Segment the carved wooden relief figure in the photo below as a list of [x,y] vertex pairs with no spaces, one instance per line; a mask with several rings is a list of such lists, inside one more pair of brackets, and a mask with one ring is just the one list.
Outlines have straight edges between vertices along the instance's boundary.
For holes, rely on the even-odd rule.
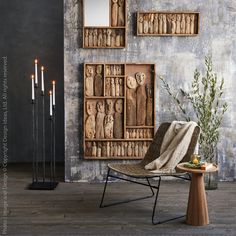
[[93,45],[93,30],[90,30],[89,33],[89,40],[88,38],[89,43],[89,47],[92,47]]
[[115,45],[116,47],[120,47],[121,45],[121,41],[120,34],[117,34],[116,36],[116,40]]
[[166,14],[163,14],[163,34],[166,34],[167,32],[167,21]]
[[153,92],[152,88],[148,85],[146,85],[147,102],[147,110],[146,115],[147,113],[146,118],[146,125],[150,126],[153,125]]
[[107,46],[109,46],[110,48],[111,44],[111,36],[112,30],[111,29],[107,29]]
[[92,157],[96,157],[97,155],[97,149],[96,142],[93,142],[92,147]]
[[124,94],[123,89],[124,91],[123,83],[123,79],[120,78],[119,81],[119,96],[123,96]]
[[126,115],[127,113],[126,121],[128,126],[135,126],[136,124],[136,91],[137,83],[135,78],[131,76],[128,76],[127,79],[127,93],[126,97],[127,105],[127,110]]
[[158,14],[156,13],[154,17],[154,34],[158,34],[159,30],[159,25]]
[[105,47],[107,44],[107,33],[106,29],[103,29],[103,46]]
[[163,15],[161,14],[159,14],[159,34],[162,34],[163,32]]
[[103,34],[102,29],[99,29],[98,32],[98,47],[102,47],[103,45]]
[[144,73],[140,72],[139,72],[134,76],[136,76],[136,80],[138,85],[137,90],[137,125],[140,126],[145,125],[146,117],[146,99],[147,99],[145,87],[146,76]]
[[139,16],[138,23],[138,31],[141,35],[143,32],[143,16]]
[[181,33],[181,29],[180,24],[181,26],[181,15],[179,14],[177,14],[176,23],[176,34],[180,34]]
[[195,22],[195,18],[194,14],[191,14],[190,17],[190,33],[193,34],[194,34],[194,28]]
[[185,14],[182,14],[181,23],[180,27],[181,29],[181,34],[185,34],[186,30],[185,28],[186,28],[185,18]]
[[189,34],[190,34],[190,17],[188,13],[186,16],[186,32],[184,33]]
[[115,108],[114,123],[114,137],[117,138],[123,138],[123,101],[122,99],[118,99],[115,104]]
[[111,47],[115,47],[116,41],[116,35],[115,30],[113,30],[111,36]]
[[93,44],[94,46],[98,46],[98,33],[97,29],[94,29],[93,34]]
[[117,26],[118,24],[118,0],[112,0],[112,5],[111,20],[111,25],[113,26]]
[[172,15],[172,19],[171,26],[172,24],[171,29],[171,33],[174,34],[176,33],[176,15],[174,14]]
[[143,20],[143,30],[144,34],[147,34],[149,30],[149,24],[148,19],[148,15],[145,14]]
[[102,155],[102,145],[100,141],[97,146],[97,157],[101,157]]
[[115,83],[114,78],[110,78],[110,96],[115,96]]
[[84,41],[85,39],[84,43],[87,48],[89,45],[89,30],[87,29],[85,29],[85,36]]
[[94,81],[93,77],[94,73],[94,70],[92,66],[87,66],[86,68],[86,72],[85,87],[85,92],[86,96],[93,96],[94,94]]
[[113,134],[114,120],[113,116],[114,110],[113,111],[114,107],[114,103],[112,99],[106,99],[106,114],[104,124],[104,128],[105,138],[113,138]]
[[171,18],[171,14],[167,14],[167,33],[170,34],[171,32],[171,23],[172,19]]
[[110,89],[111,85],[110,82],[110,78],[106,78],[105,87],[105,94],[106,96],[110,96]]
[[85,132],[86,138],[87,138],[91,139],[95,137],[95,131],[96,133],[95,124],[95,103],[97,102],[91,101],[87,101],[86,104],[86,108],[88,117],[87,118],[85,124]]
[[102,96],[103,92],[103,85],[102,70],[102,65],[97,65],[96,68],[96,74],[94,78],[94,88],[95,96]]
[[153,24],[154,18],[154,14],[149,14],[149,33],[152,34],[153,34],[153,26],[154,28]]
[[119,96],[119,91],[120,93],[119,89],[120,90],[119,78],[115,78],[115,96]]
[[104,123],[105,113],[105,109],[104,102],[102,101],[98,101],[97,103],[97,107],[96,124],[96,137],[97,139],[101,139],[104,138]]
[[118,0],[118,7],[119,5],[118,12],[118,25],[120,26],[124,26],[125,24],[125,11],[124,4],[124,0]]

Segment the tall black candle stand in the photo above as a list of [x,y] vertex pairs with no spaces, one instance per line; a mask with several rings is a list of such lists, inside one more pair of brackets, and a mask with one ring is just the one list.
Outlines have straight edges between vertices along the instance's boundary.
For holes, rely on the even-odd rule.
[[[49,119],[50,123],[50,173],[47,173],[46,168],[45,144],[45,138],[46,134],[45,129],[45,96],[43,91],[39,97],[38,88],[37,84],[35,87],[35,100],[36,101],[32,100],[32,126],[33,148],[33,154],[32,169],[33,167],[32,174],[32,182],[29,186],[29,190],[54,190],[58,184],[55,180],[55,140],[55,116],[56,118],[55,106],[53,106],[53,112]],[[42,99],[42,113],[41,120],[38,118],[40,117],[39,102],[40,96]],[[42,123],[42,131],[41,140],[39,140],[39,119]],[[39,164],[42,164],[42,176],[39,176],[39,171],[40,167]],[[40,153],[42,154],[42,158],[39,160]]]

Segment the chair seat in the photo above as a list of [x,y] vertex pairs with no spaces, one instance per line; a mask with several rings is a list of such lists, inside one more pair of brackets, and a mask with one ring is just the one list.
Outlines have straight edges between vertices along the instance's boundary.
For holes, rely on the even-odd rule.
[[163,175],[169,176],[177,175],[181,175],[185,174],[180,172],[172,173],[154,173],[150,171],[145,169],[140,163],[136,164],[108,164],[108,167],[114,171],[132,177],[140,178],[145,177],[153,177]]

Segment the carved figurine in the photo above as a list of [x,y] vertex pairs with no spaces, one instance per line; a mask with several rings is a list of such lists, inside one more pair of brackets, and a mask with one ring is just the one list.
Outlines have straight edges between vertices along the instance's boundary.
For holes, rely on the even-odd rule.
[[142,126],[145,125],[146,117],[146,102],[147,98],[145,89],[145,85],[146,77],[145,73],[141,72],[139,72],[135,75],[138,86],[137,89],[137,109],[136,113],[137,119],[137,124],[138,126]]
[[163,21],[162,18],[163,20],[163,15],[161,14],[159,14],[159,34],[163,34]]
[[113,142],[111,142],[110,145],[110,155],[112,158],[113,154]]
[[189,14],[186,14],[186,29],[185,33],[188,34],[190,34],[190,29],[191,31],[190,26],[190,18]]
[[104,142],[102,146],[102,151],[101,152],[103,157],[107,156],[107,150],[106,145]]
[[115,112],[116,110],[114,117],[114,137],[120,139],[123,137],[123,129],[124,131],[123,122],[123,101],[122,99],[118,99],[115,104]]
[[116,157],[117,157],[117,143],[115,143],[117,142],[113,143],[113,156]]
[[171,27],[172,15],[171,14],[167,14],[167,33],[170,34],[171,34],[171,29],[172,25]]
[[102,153],[102,145],[99,141],[97,148],[97,155],[95,156],[99,157],[104,156]]
[[185,16],[185,14],[182,14],[181,23],[180,24],[181,34],[185,34],[186,30]]
[[90,30],[89,33],[89,40],[88,38],[89,47],[93,47],[93,30]]
[[136,91],[137,83],[135,78],[131,76],[128,76],[127,79],[127,87],[126,94],[127,92],[126,101],[127,110],[126,112],[127,116],[127,120],[126,121],[128,126],[135,126],[136,124]]
[[95,136],[96,129],[95,128],[95,102],[93,101],[87,101],[86,104],[86,108],[88,116],[85,123],[85,134],[86,138],[93,139]]
[[158,34],[159,30],[159,25],[158,14],[156,13],[154,17],[154,30],[153,28],[154,34]]
[[121,156],[121,146],[118,142],[117,147],[117,155],[118,157]]
[[127,153],[128,156],[132,156],[132,143],[130,142],[128,142]]
[[103,34],[102,29],[99,29],[98,32],[98,47],[102,47],[103,45]]
[[120,34],[117,34],[116,37],[115,45],[116,47],[120,47],[121,45],[121,38]]
[[115,96],[115,83],[114,78],[110,78],[110,96]]
[[190,34],[194,34],[194,30],[195,20],[195,16],[196,15],[192,14],[190,16]]
[[119,81],[119,96],[123,96],[124,92],[123,94],[123,79],[120,78]]
[[113,100],[109,99],[107,99],[106,102],[106,114],[104,122],[104,128],[105,138],[113,138],[113,130],[114,124],[113,111],[114,104]]
[[121,156],[124,157],[125,155],[125,146],[124,142],[122,142],[121,147]]
[[113,26],[117,26],[118,24],[118,0],[112,0],[112,5],[111,20],[111,25]]
[[86,66],[86,72],[85,87],[85,92],[86,96],[93,96],[94,94],[94,81],[93,77],[94,73],[94,70],[92,66]]
[[153,34],[154,28],[153,22],[154,20],[154,14],[149,14],[149,33],[152,34]]
[[136,133],[136,138],[139,139],[139,130],[137,130]]
[[103,46],[106,47],[107,43],[107,30],[105,29],[103,29]]
[[87,28],[85,31],[85,36],[84,41],[85,47],[88,47],[89,45],[89,31]]
[[134,156],[135,150],[135,143],[133,142],[131,143],[132,151],[132,156]]
[[97,153],[97,147],[95,142],[93,142],[92,149],[92,157],[96,157]]
[[107,156],[109,157],[110,155],[110,142],[107,142],[106,145]]
[[127,129],[126,134],[126,138],[129,139],[130,138],[129,135],[129,131]]
[[172,16],[171,29],[171,33],[174,34],[176,33],[176,16],[174,13]]
[[135,157],[139,157],[139,149],[138,142],[135,143],[135,148],[134,155]]
[[111,29],[107,29],[107,46],[110,47],[111,45],[111,36],[112,30]]
[[176,23],[176,34],[180,34],[181,32],[181,15],[179,14],[177,14]]
[[138,30],[139,34],[143,34],[143,16],[139,16],[138,21]]
[[96,74],[94,78],[94,92],[95,96],[102,96],[103,92],[103,87],[102,72],[102,65],[97,65],[96,70]]
[[113,30],[111,36],[111,47],[115,47],[116,43],[116,34],[115,30]]
[[153,92],[152,88],[148,85],[146,85],[147,102],[147,106],[146,119],[146,125],[149,126],[153,125]]
[[124,4],[124,0],[118,0],[118,7],[119,5],[118,10],[118,26],[124,26],[125,24],[125,14],[124,9],[125,11]]
[[97,107],[96,124],[96,137],[97,139],[101,139],[104,138],[104,125],[105,111],[104,102],[102,101],[98,101],[97,103]]
[[117,78],[119,77],[115,78],[115,96],[119,96],[120,91],[118,90],[120,89],[119,78]]
[[105,96],[110,96],[110,90],[111,86],[110,82],[110,78],[106,78],[105,82],[106,80],[105,85]]
[[93,34],[93,44],[96,48],[98,45],[98,33],[97,29],[94,29]]
[[139,145],[139,157],[143,157],[143,147],[141,142],[137,145]]
[[148,34],[149,28],[148,16],[146,13],[143,18],[143,32],[144,34]]
[[106,76],[109,76],[110,74],[110,67],[108,66],[106,66]]
[[166,14],[163,14],[163,34],[166,34],[167,32],[167,21]]

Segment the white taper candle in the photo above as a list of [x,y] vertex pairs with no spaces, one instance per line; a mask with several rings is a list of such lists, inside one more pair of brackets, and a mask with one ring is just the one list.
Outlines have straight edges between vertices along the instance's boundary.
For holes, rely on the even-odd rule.
[[52,116],[52,91],[50,89],[49,93],[50,97],[50,116]]
[[42,65],[41,70],[41,91],[44,92],[44,68]]
[[32,85],[32,100],[35,100],[35,96],[34,87],[34,75],[31,75]]
[[35,84],[38,85],[38,61],[39,60],[35,59]]
[[53,87],[53,106],[55,106],[55,95],[56,97],[55,90],[55,84],[56,84],[54,80],[52,81]]

